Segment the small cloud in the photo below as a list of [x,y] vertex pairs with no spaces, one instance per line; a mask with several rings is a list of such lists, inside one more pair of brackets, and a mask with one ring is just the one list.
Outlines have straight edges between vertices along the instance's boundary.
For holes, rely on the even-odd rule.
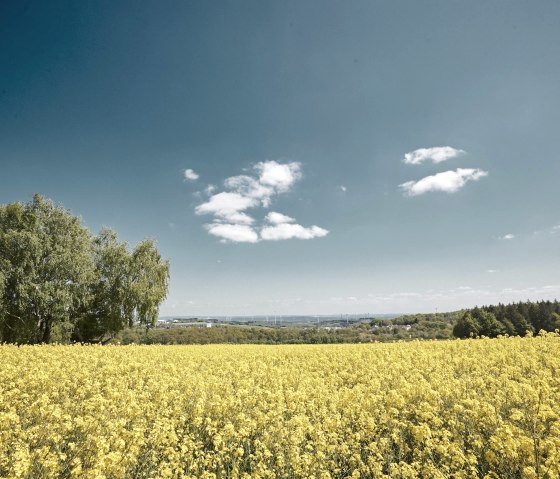
[[478,169],[467,169],[459,168],[455,171],[451,170],[423,178],[417,181],[409,181],[398,186],[408,195],[406,196],[417,196],[429,192],[439,191],[449,193],[455,193],[465,186],[468,181],[476,181],[488,175],[488,172]]
[[216,186],[211,184],[210,184],[205,188],[204,192],[209,196],[213,194],[216,189]]
[[429,161],[436,164],[467,153],[465,151],[448,146],[442,146],[440,147],[422,148],[406,153],[402,161],[407,164],[416,165]]
[[275,212],[271,212],[267,214],[265,218],[269,223],[276,224],[292,223],[295,221],[294,218],[292,218],[286,215],[279,213]]
[[347,187],[343,186],[345,185],[340,185],[339,187],[342,192],[346,192],[347,191]]
[[534,236],[545,235],[554,235],[560,233],[560,224],[547,228],[548,229],[534,231],[533,234]]
[[258,235],[251,226],[240,224],[230,224],[214,223],[206,225],[206,228],[209,234],[213,235],[220,238],[225,242],[240,242],[255,243],[259,241]]
[[492,269],[488,269],[486,272],[490,274],[498,273],[500,271],[498,270]]
[[194,171],[195,170],[189,169],[185,169],[184,171],[184,175],[185,179],[191,181],[196,181],[198,178],[199,180],[199,174]]
[[264,240],[270,240],[274,241],[292,239],[292,238],[301,239],[311,239],[326,236],[329,231],[318,226],[314,226],[307,228],[297,224],[282,223],[272,226],[267,226],[261,229],[260,237]]
[[508,233],[510,234],[506,234],[503,236],[499,238],[502,240],[511,240],[515,239],[516,236],[514,234]]

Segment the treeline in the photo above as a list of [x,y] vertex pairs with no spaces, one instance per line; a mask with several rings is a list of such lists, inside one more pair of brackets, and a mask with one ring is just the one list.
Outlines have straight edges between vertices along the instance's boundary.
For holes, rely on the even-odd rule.
[[276,328],[270,327],[227,325],[214,325],[210,328],[204,327],[192,327],[152,328],[148,330],[144,328],[128,328],[122,331],[114,338],[113,342],[123,344],[304,344],[327,344],[350,343],[387,342],[402,340],[408,341],[416,339],[451,339],[453,323],[440,321],[421,321],[407,330],[403,326],[387,324],[383,327],[376,328],[367,322],[345,328],[289,327]]
[[515,335],[522,336],[528,333],[537,333],[542,330],[550,332],[560,329],[560,302],[556,301],[522,302],[506,305],[502,304],[491,306],[478,307],[464,311],[453,328],[453,335],[460,338],[475,337],[479,336],[494,337],[507,334],[511,336]]
[[36,194],[30,202],[0,205],[0,342],[20,343],[79,342],[106,342],[125,327],[137,324],[151,326],[157,321],[160,305],[168,292],[169,263],[161,258],[153,240],[142,241],[131,250],[126,242],[119,241],[116,232],[105,228],[96,237],[83,225],[80,218],[74,216],[66,209]]
[[158,328],[147,330],[143,328],[125,329],[115,337],[114,341],[123,344],[257,344],[316,344],[369,342],[373,339],[367,329],[357,327],[334,330],[328,330],[320,328],[278,328],[243,326],[227,326],[223,325],[209,328],[187,327],[183,328],[179,327],[168,329]]
[[402,326],[419,324],[427,322],[447,323],[455,321],[461,317],[463,311],[456,311],[452,312],[432,313],[422,313],[402,315],[392,319],[371,319],[371,326],[382,326],[393,325]]
[[372,327],[372,332],[376,340],[382,341],[401,340],[424,339],[428,340],[435,339],[440,340],[445,339],[449,339],[453,337],[452,331],[454,322],[460,317],[460,312],[450,312],[448,313],[422,314],[404,315],[390,320],[382,319],[374,319],[369,322]]

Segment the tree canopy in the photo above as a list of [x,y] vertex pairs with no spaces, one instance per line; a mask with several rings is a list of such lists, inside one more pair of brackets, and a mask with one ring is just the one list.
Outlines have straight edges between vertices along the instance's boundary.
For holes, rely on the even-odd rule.
[[79,218],[73,215],[66,209],[36,194],[30,202],[0,205],[0,342],[35,343],[55,341],[103,341],[110,338],[123,328],[134,324],[153,325],[157,319],[159,306],[168,293],[169,263],[162,259],[153,240],[143,240],[131,251],[127,243],[119,241],[115,232],[105,228],[96,236],[92,235]]
[[479,307],[464,311],[463,315],[456,322],[453,331],[455,337],[463,338],[480,336],[495,337],[502,334],[515,335],[524,335],[528,333],[536,333],[542,330],[550,332],[560,329],[560,303],[556,301],[540,301],[538,302],[520,302],[506,305],[502,304]]

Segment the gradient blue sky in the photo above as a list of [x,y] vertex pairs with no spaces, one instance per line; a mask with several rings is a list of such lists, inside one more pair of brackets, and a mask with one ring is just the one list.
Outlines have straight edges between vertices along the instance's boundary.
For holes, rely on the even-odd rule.
[[[93,231],[107,224],[132,244],[145,237],[157,238],[162,255],[172,260],[170,294],[160,313],[190,315],[377,313],[446,310],[482,303],[560,297],[560,1],[256,1],[84,2],[54,1],[2,1],[0,12],[0,202],[26,201],[37,191],[78,213]],[[230,215],[196,214],[197,207],[211,200],[204,188],[215,184],[215,193],[240,190],[223,186],[227,177],[249,175],[254,185],[272,188],[244,212],[253,218],[254,243],[225,241],[208,233],[212,226],[235,223]],[[261,231],[271,210],[294,218],[302,235],[314,224],[329,233],[312,239],[265,240]],[[444,161],[403,162],[406,152],[444,145],[466,152]],[[295,165],[294,177],[280,186],[258,178],[270,161]],[[413,186],[409,193],[401,185],[451,171]],[[190,168],[200,177],[189,181],[183,174]],[[464,177],[472,181],[458,182],[457,168]]]

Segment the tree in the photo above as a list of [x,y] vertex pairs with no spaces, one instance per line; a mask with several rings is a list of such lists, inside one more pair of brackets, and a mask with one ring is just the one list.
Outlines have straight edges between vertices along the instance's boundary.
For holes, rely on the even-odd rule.
[[105,227],[93,241],[92,248],[95,267],[95,278],[91,286],[91,301],[84,309],[82,317],[79,321],[74,336],[74,340],[102,342],[112,339],[116,333],[124,328],[139,324],[148,327],[154,325],[157,320],[160,305],[167,293],[169,274],[169,263],[161,258],[152,240],[145,240],[138,244],[134,251],[130,252],[127,243],[118,241],[116,233]]
[[131,322],[134,308],[132,303],[130,281],[131,259],[127,244],[119,241],[115,232],[107,228],[103,228],[99,235],[92,240],[91,250],[95,270],[93,280],[90,285],[90,300],[82,309],[73,337],[76,341],[104,341],[105,337],[110,338],[117,332],[121,330]]
[[3,342],[50,342],[53,330],[68,335],[71,331],[75,318],[74,313],[87,301],[88,287],[93,275],[93,264],[90,252],[90,232],[81,225],[81,219],[72,215],[69,211],[36,194],[28,204],[17,203],[0,206],[0,266],[3,279],[2,304],[0,322],[0,335]]
[[163,260],[156,248],[156,244],[154,240],[144,240],[137,245],[132,254],[131,260],[130,281],[132,303],[134,314],[132,318],[129,315],[129,327],[135,321],[139,324],[147,327],[154,326],[157,320],[159,311],[159,306],[165,298],[167,294],[169,277],[169,262]]
[[155,325],[160,305],[167,293],[169,274],[169,263],[163,260],[152,240],[141,241],[131,253],[127,244],[119,241],[115,232],[105,228],[94,238],[78,217],[74,216],[67,210],[36,194],[31,202],[0,205],[0,341],[20,343],[33,343],[76,340],[83,341],[104,341],[111,338],[124,327],[140,324],[147,326]]
[[512,309],[508,317],[513,324],[516,334],[521,336],[525,335],[527,331],[533,332],[533,328],[524,316],[517,310],[512,308]]
[[453,336],[461,338],[475,337],[479,335],[480,328],[469,311],[466,311],[463,315],[456,323],[453,329]]
[[549,330],[551,331],[560,330],[560,314],[556,313],[552,313],[550,322],[549,323]]
[[473,318],[476,322],[478,326],[479,330],[479,334],[489,337],[495,337],[505,333],[505,329],[503,325],[497,320],[493,313],[486,311],[482,309],[475,308],[472,313]]

